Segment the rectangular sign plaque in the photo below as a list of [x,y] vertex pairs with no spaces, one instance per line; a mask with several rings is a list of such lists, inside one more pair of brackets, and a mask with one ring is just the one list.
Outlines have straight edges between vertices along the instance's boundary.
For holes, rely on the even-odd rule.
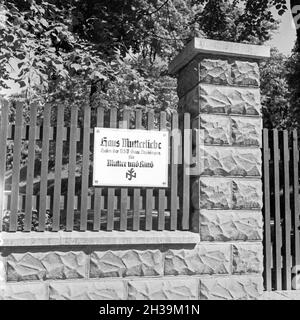
[[95,128],[94,141],[94,157],[93,180],[94,186],[136,187],[155,187],[164,188],[168,187],[168,159],[169,135],[167,131],[154,131],[104,128]]

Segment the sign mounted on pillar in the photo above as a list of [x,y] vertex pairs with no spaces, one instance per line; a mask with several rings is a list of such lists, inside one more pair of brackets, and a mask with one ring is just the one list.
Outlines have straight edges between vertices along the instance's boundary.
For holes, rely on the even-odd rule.
[[164,188],[168,187],[168,163],[169,135],[167,131],[157,131],[135,130],[107,128],[95,128],[94,137],[94,157],[93,180],[93,186],[100,186],[129,187],[155,187]]

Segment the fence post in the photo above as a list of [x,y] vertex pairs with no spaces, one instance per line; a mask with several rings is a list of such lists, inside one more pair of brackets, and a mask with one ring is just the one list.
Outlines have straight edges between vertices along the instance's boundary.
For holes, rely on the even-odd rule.
[[229,269],[223,273],[231,274],[227,277],[214,276],[201,280],[200,295],[209,299],[218,296],[225,296],[229,299],[245,295],[249,298],[257,298],[262,292],[263,285],[262,210],[262,162],[261,158],[262,130],[262,120],[260,100],[260,89],[259,60],[270,56],[270,51],[268,47],[234,43],[195,38],[186,47],[174,60],[169,67],[170,74],[178,74],[179,111],[191,113],[192,128],[197,129],[200,136],[201,146],[194,146],[200,148],[199,170],[191,180],[191,194],[194,229],[200,233],[201,245],[214,246]]

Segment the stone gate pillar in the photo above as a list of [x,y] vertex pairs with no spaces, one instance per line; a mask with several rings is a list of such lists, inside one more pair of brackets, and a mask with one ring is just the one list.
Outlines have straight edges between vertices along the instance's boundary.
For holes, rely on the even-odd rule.
[[228,269],[222,276],[213,270],[211,276],[200,280],[200,299],[238,299],[257,298],[263,291],[263,249],[262,244],[263,230],[262,207],[262,158],[261,154],[262,132],[262,119],[260,99],[260,79],[258,63],[261,59],[269,57],[271,50],[267,47],[194,38],[169,66],[170,73],[178,75],[179,108],[181,112],[191,112],[192,128],[202,129],[203,139],[200,154],[203,159],[198,176],[192,177],[191,193],[193,209],[193,229],[200,233],[201,246],[215,247],[215,251],[220,252],[219,257],[224,260],[224,265],[228,265]]

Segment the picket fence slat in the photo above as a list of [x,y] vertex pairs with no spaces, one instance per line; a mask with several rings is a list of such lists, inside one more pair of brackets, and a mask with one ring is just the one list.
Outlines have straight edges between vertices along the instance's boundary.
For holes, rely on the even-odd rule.
[[63,148],[63,136],[64,114],[64,109],[65,109],[64,105],[60,105],[56,107],[56,112],[57,120],[56,118],[57,126],[56,137],[55,160],[55,177],[54,188],[53,211],[53,218],[52,231],[59,231],[60,227],[60,213],[61,185],[62,162]]
[[1,121],[0,126],[1,124],[0,131],[0,232],[2,232],[3,225],[2,224],[3,217],[3,213],[5,206],[4,192],[5,188],[5,181],[6,161],[7,149],[7,145],[6,141],[8,133],[8,115],[9,107],[8,103],[5,99],[4,101],[0,101],[1,103]]
[[50,122],[51,116],[51,106],[47,104],[43,111],[43,131],[42,150],[41,169],[40,188],[39,211],[39,222],[38,231],[44,231],[45,227],[47,208],[47,204],[46,197],[47,199],[48,178],[48,174],[49,152]]
[[[126,188],[121,188],[121,195],[120,214],[120,231],[125,231],[127,228],[127,205],[128,189]],[[125,129],[129,129],[130,125],[129,123],[130,121],[130,111],[127,109],[126,108],[123,112],[123,123],[122,128]]]
[[272,291],[272,274],[271,270],[272,262],[271,249],[272,251],[271,234],[271,220],[270,197],[270,167],[269,163],[270,159],[269,138],[269,132],[266,128],[263,131],[263,162],[264,168],[263,166],[264,174],[264,252],[265,266],[264,270],[265,282],[265,286],[267,291]]
[[[101,199],[102,193],[102,188],[98,187],[95,187],[95,191],[94,210],[94,221],[93,230],[95,231],[99,231],[101,228],[101,209],[102,203]],[[96,123],[97,127],[103,127],[104,123],[104,110],[102,107],[98,107],[97,110],[97,119]]]
[[[153,192],[153,188],[146,188],[146,226],[145,224],[146,231],[148,231],[152,230],[152,212],[153,206],[152,202]],[[154,114],[153,110],[147,112],[147,129],[149,130],[153,130],[154,128]]]
[[[114,202],[115,192],[115,188],[108,188],[108,193],[107,216],[107,231],[112,231],[114,227]],[[114,108],[110,110],[110,128],[117,128],[117,110],[118,109]]]
[[12,186],[11,208],[10,219],[9,231],[17,231],[17,219],[19,203],[18,204],[19,190],[20,169],[21,151],[21,145],[22,125],[23,119],[22,115],[23,111],[23,107],[22,103],[18,102],[16,104],[15,125],[14,148],[13,153]]
[[[165,189],[159,189],[159,193],[158,198],[159,196],[158,209],[158,230],[160,231],[164,230],[165,226],[165,218],[164,214],[165,210]],[[166,129],[166,112],[161,112],[160,115],[160,131],[165,131]]]
[[77,127],[78,111],[78,107],[73,107],[71,110],[71,125],[69,141],[69,156],[68,179],[68,185],[67,206],[66,227],[66,231],[72,231],[74,227],[74,204],[75,186],[75,182],[76,160],[76,148],[77,142],[74,138],[76,134]]
[[274,128],[273,132],[274,162],[274,186],[275,208],[275,241],[274,239],[275,247],[275,256],[274,263],[276,278],[275,277],[276,282],[275,284],[276,290],[282,290],[282,259],[281,255],[282,239],[281,228],[280,205],[280,183],[279,166],[280,156],[279,149],[278,134],[278,130]]
[[291,267],[292,269],[291,262],[291,221],[290,198],[290,177],[289,166],[290,158],[288,140],[288,132],[285,130],[283,133],[283,144],[284,178],[284,236],[284,243],[283,266],[283,290],[291,290]]
[[299,234],[300,230],[300,214],[299,216],[300,205],[299,200],[300,202],[299,193],[299,154],[298,139],[298,135],[297,130],[293,130],[293,166],[293,194],[294,210],[293,214],[294,234],[294,260],[293,262],[295,266],[299,266],[300,264],[300,238]]
[[181,139],[180,134],[176,134],[177,131],[178,133],[178,114],[173,112],[172,117],[172,127],[171,146],[172,150],[171,155],[171,174],[170,172],[171,178],[171,204],[170,202],[171,218],[170,229],[172,230],[176,230],[177,228],[177,195],[178,189],[178,162],[180,151],[179,151],[181,147]]
[[27,169],[26,188],[26,205],[25,212],[24,231],[28,232],[31,231],[32,219],[32,208],[33,186],[34,174],[35,152],[35,138],[36,126],[37,108],[37,104],[33,103],[30,107],[30,130],[29,134],[28,157]]
[[[140,189],[138,188],[134,188],[133,211],[133,230],[136,231],[140,229]],[[142,110],[138,109],[140,110],[136,110],[135,115],[135,128],[138,130],[142,129]]]
[[182,230],[189,230],[189,222],[190,200],[190,177],[189,166],[191,162],[192,143],[190,125],[190,114],[186,113],[184,115],[184,124],[183,129],[184,127],[183,138],[183,153],[182,173],[183,179],[182,202]]
[[90,129],[91,113],[91,109],[87,102],[84,106],[84,110],[83,137],[82,171],[81,178],[81,205],[80,210],[81,208],[80,223],[80,230],[84,232],[87,228],[87,204],[88,190],[89,178],[89,174],[90,142]]

